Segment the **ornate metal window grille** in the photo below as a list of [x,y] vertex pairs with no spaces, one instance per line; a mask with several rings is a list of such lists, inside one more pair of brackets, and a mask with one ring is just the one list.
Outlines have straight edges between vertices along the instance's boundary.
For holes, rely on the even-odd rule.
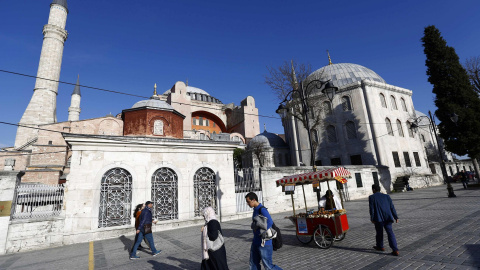
[[216,182],[215,184],[216,177],[215,173],[210,169],[206,167],[202,167],[195,172],[194,179],[194,196],[195,212],[195,216],[201,216],[201,212],[204,208],[209,206],[213,208],[217,213],[216,190]]
[[99,219],[99,228],[104,227],[120,226],[130,224],[132,188],[132,177],[130,173],[124,169],[120,168],[115,168],[106,172],[103,176],[101,181]]
[[328,101],[324,101],[323,103],[323,107],[324,115],[327,116],[331,115],[332,114],[332,110],[331,103]]
[[399,136],[404,137],[404,134],[402,125],[400,120],[397,120],[397,127],[399,135]]
[[152,201],[154,202],[153,213],[154,217],[159,220],[165,220],[178,219],[178,177],[176,173],[171,169],[163,167],[155,171],[155,172],[152,176]]

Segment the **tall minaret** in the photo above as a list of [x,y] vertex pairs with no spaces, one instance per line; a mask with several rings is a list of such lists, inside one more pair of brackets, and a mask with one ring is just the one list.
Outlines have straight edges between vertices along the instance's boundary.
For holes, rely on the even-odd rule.
[[58,81],[60,77],[60,73],[64,46],[64,42],[66,41],[68,34],[65,28],[68,11],[67,4],[67,0],[53,0],[50,6],[50,12],[48,22],[43,28],[43,33],[44,37],[35,86],[33,95],[19,123],[15,144],[16,149],[36,138],[38,133],[36,129],[21,127],[26,126],[37,127],[42,124],[56,123],[56,98],[58,90]]
[[71,105],[68,110],[69,112],[68,121],[78,121],[81,110],[80,107],[81,95],[79,81],[79,76],[78,74],[77,81],[77,82],[73,92],[71,96]]

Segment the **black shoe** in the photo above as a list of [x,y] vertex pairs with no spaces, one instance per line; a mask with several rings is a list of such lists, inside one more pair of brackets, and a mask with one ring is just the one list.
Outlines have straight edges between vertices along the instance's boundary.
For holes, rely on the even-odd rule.
[[378,246],[373,246],[374,249],[378,251],[385,251],[385,249],[384,248],[376,247]]
[[394,256],[399,256],[399,251],[392,251],[391,255],[392,254]]

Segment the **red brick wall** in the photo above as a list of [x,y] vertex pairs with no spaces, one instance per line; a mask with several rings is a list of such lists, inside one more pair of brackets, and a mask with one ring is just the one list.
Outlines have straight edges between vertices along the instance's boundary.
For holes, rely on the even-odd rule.
[[[124,135],[143,136],[165,137],[176,138],[183,138],[183,117],[169,111],[165,111],[146,109],[140,109],[142,110],[124,111]],[[164,135],[157,135],[153,134],[154,124],[155,120],[162,120],[164,125],[163,126]]]

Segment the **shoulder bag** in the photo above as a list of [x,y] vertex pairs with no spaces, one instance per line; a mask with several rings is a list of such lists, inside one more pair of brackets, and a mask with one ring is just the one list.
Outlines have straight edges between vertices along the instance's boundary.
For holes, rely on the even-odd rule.
[[221,248],[224,243],[224,239],[222,235],[219,230],[218,235],[218,237],[213,241],[209,240],[209,238],[206,239],[207,243],[208,250],[215,251],[216,251]]
[[145,234],[149,234],[152,233],[152,224],[145,224],[144,227],[144,232]]

